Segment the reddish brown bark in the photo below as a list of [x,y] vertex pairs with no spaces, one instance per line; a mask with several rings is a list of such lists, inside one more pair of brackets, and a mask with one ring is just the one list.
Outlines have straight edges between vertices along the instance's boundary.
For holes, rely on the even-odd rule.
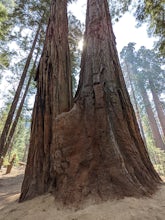
[[50,174],[50,166],[51,162],[50,153],[50,147],[55,130],[52,130],[55,117],[60,113],[70,110],[72,101],[72,95],[70,65],[70,59],[68,43],[67,6],[67,0],[52,0],[51,7],[51,14],[49,20],[43,52],[42,56],[40,60],[39,67],[36,75],[37,85],[37,93],[33,112],[31,134],[29,152],[25,175],[22,187],[22,191],[20,201],[30,198],[48,191],[50,187],[53,183]]
[[[135,116],[124,82],[120,67],[116,49],[114,36],[108,10],[108,4],[106,0],[88,0],[84,51],[82,58],[80,81],[73,108],[68,112],[63,112],[69,109],[70,105],[64,105],[64,103],[68,103],[69,97],[65,97],[65,93],[61,93],[63,99],[56,98],[61,85],[68,86],[68,78],[65,83],[60,84],[64,71],[59,72],[66,62],[67,49],[64,45],[67,44],[67,36],[63,39],[65,43],[61,44],[58,42],[58,38],[53,37],[52,41],[49,40],[52,35],[52,30],[58,30],[59,34],[65,25],[65,19],[60,27],[59,20],[63,18],[66,12],[62,10],[66,1],[53,1],[52,9],[56,16],[55,23],[50,22],[48,28],[45,46],[38,74],[38,89],[33,115],[30,150],[27,167],[20,200],[22,201],[47,191],[52,181],[54,182],[55,195],[56,201],[61,201],[66,204],[76,204],[87,199],[102,200],[116,197],[129,196],[136,196],[147,195],[154,192],[160,180],[151,163],[139,131]],[[50,53],[50,43],[57,46],[58,56],[65,53],[65,59],[54,59],[55,50]],[[56,77],[56,82],[53,77],[55,72],[48,71],[50,67],[50,60],[52,65],[59,68]],[[65,28],[62,33],[64,34],[66,30]],[[58,18],[57,15],[63,15]]]
[[84,51],[82,57],[80,80],[74,106],[70,112],[57,116],[54,131],[55,131],[51,150],[54,162],[53,167],[56,180],[55,197],[57,201],[61,201],[66,204],[78,204],[87,199],[92,199],[95,201],[124,196],[136,196],[147,195],[154,192],[160,179],[153,167],[148,156],[145,146],[141,137],[135,116],[125,85],[118,60],[113,31],[108,10],[108,4],[106,0],[88,0]]

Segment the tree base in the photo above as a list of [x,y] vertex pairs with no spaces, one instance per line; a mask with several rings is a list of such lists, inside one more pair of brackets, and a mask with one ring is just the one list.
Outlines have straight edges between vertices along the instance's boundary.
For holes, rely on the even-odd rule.
[[[123,128],[118,126],[118,133],[115,128],[110,127],[110,123],[108,123],[106,109],[100,107],[96,109],[92,108],[88,109],[90,111],[84,111],[80,103],[78,101],[70,112],[61,114],[57,117],[55,129],[56,135],[52,146],[56,146],[56,148],[52,147],[53,162],[53,174],[56,178],[55,196],[56,200],[61,202],[66,205],[82,203],[87,200],[98,202],[116,198],[122,198],[126,196],[131,196],[138,197],[150,195],[155,192],[157,186],[161,181],[159,177],[154,170],[145,150],[143,151],[144,155],[140,155],[139,151],[133,148],[128,135],[128,139],[118,136],[118,144],[115,140],[114,133],[119,134]],[[138,146],[143,148],[144,146],[143,142],[141,142],[142,146]]]

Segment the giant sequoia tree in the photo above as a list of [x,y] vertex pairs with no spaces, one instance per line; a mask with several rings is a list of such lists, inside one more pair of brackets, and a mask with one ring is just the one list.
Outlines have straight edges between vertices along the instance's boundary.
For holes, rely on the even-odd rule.
[[30,149],[27,165],[20,201],[30,198],[47,191],[50,187],[53,188],[57,201],[61,201],[67,204],[78,202],[90,198],[97,200],[102,200],[115,197],[147,195],[154,192],[160,180],[150,161],[142,139],[140,133],[125,85],[120,67],[115,44],[115,38],[113,32],[109,13],[107,0],[88,0],[87,8],[86,27],[84,39],[85,43],[82,58],[80,78],[79,86],[76,95],[73,108],[69,111],[71,105],[70,96],[70,81],[67,33],[66,0],[52,0],[51,11],[51,15],[48,26],[45,44],[37,75],[37,93],[33,115]]

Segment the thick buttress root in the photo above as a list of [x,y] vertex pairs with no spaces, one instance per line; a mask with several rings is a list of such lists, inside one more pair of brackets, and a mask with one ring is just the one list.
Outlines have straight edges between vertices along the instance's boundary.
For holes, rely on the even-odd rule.
[[[57,148],[52,148],[53,162],[54,160],[53,168],[56,179],[55,197],[57,201],[61,201],[66,204],[74,204],[83,202],[88,199],[96,201],[105,200],[112,198],[120,198],[126,196],[137,196],[150,195],[156,190],[156,185],[161,181],[153,168],[143,144],[141,137],[137,135],[136,140],[140,149],[142,147],[141,151],[137,149],[133,135],[131,137],[128,125],[125,120],[116,126],[114,126],[119,119],[118,118],[111,120],[108,115],[110,110],[113,115],[113,107],[106,106],[105,96],[103,95],[102,100],[97,103],[95,96],[86,99],[86,108],[84,108],[78,100],[70,112],[59,115],[56,120],[56,135],[53,143]],[[98,91],[102,94],[101,90]]]

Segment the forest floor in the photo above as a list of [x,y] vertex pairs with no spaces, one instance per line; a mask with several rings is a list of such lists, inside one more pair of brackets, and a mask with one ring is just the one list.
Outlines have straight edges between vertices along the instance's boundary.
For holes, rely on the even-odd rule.
[[59,208],[55,207],[54,197],[49,194],[41,196],[29,201],[22,203],[18,203],[18,201],[21,185],[23,179],[24,169],[20,168],[14,168],[10,174],[4,175],[5,170],[0,171],[0,220],[60,220],[165,220],[165,185],[162,185],[156,193],[150,198],[143,198],[139,199],[133,198],[125,198],[120,200],[116,200],[104,202],[100,204],[93,205],[87,206],[79,210]]

